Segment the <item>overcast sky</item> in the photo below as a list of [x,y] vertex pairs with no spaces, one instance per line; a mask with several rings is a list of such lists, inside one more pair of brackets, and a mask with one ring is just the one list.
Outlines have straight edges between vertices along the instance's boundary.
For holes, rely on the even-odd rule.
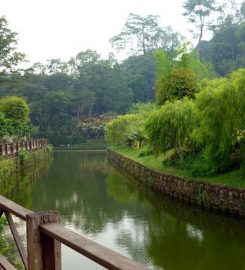
[[114,35],[119,34],[130,12],[145,16],[150,14],[161,16],[160,24],[163,26],[171,25],[173,29],[190,38],[191,36],[188,31],[188,27],[186,19],[183,15],[182,0],[0,0],[0,16],[5,15],[9,23],[11,30],[18,32],[18,49],[27,54],[27,58],[32,62],[43,62],[47,59],[56,58],[67,60],[81,51],[88,49],[97,50],[103,57],[107,57],[108,53],[112,50],[108,41]]

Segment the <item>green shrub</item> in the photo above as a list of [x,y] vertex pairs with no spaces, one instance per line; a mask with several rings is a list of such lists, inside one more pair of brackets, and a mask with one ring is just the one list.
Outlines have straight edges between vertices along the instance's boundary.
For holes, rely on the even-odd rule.
[[5,217],[0,217],[0,234],[2,232],[7,223],[7,221]]
[[27,103],[23,98],[14,96],[7,96],[9,97],[2,98],[0,101],[0,111],[3,112],[6,118],[12,119],[16,121],[20,121],[22,123],[27,123],[29,119],[29,107]]
[[244,71],[237,71],[231,75],[231,79],[217,79],[206,83],[204,88],[196,97],[196,101],[197,115],[199,120],[199,124],[192,134],[192,138],[196,143],[202,149],[205,162],[207,162],[207,166],[216,172],[221,172],[227,170],[232,164],[232,155],[237,147],[241,149],[242,142],[244,139],[244,131],[245,91],[243,81],[244,83]]
[[15,169],[15,163],[14,159],[2,159],[4,160],[0,160],[0,180],[3,180],[10,176]]
[[20,149],[18,154],[18,158],[21,166],[24,166],[26,163],[27,162],[29,153],[25,150],[24,149]]
[[164,105],[158,110],[152,113],[146,121],[145,127],[148,137],[149,142],[153,148],[155,153],[161,153],[173,148],[177,151],[180,160],[184,159],[183,158],[183,154],[185,146],[190,138],[190,136],[196,122],[195,111],[195,106],[193,101],[186,99],[181,100],[177,100],[172,102],[168,102]]
[[162,104],[164,104],[167,100],[180,99],[184,98],[185,97],[193,98],[197,88],[197,84],[196,75],[192,70],[185,68],[181,67],[177,67],[173,69],[171,73],[163,76],[159,81],[157,85],[157,103],[161,105]]
[[107,123],[106,127],[106,131],[105,135],[106,141],[112,144],[123,144],[125,141],[126,135],[132,125],[132,123],[134,123],[138,120],[138,116],[134,114],[126,114],[128,115],[119,116]]

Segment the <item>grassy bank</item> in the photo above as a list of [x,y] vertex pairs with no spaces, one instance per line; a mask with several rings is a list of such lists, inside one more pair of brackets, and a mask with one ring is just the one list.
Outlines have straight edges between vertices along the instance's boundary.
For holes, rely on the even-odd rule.
[[188,179],[195,180],[206,181],[210,183],[226,185],[241,188],[245,188],[245,179],[241,175],[241,171],[239,170],[232,171],[227,173],[210,177],[200,177],[193,179],[189,171],[185,170],[181,170],[175,167],[167,166],[162,165],[162,156],[160,155],[157,157],[153,155],[146,156],[142,157],[139,157],[139,151],[130,148],[115,146],[111,147],[111,149],[136,161],[147,167],[160,172],[178,176],[185,177],[188,181]]

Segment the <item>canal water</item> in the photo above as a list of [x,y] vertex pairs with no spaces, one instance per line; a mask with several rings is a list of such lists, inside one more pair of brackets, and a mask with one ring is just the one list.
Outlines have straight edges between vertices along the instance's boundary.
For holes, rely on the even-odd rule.
[[[95,241],[147,266],[151,269],[180,270],[245,270],[245,221],[235,218],[216,213],[211,213],[173,200],[147,189],[132,179],[128,178],[107,162],[106,152],[84,151],[59,151],[54,153],[54,160],[33,170],[25,172],[20,176],[9,179],[7,183],[1,185],[1,193],[23,206],[35,211],[57,209],[60,214],[62,224],[73,231],[80,233]],[[95,269],[104,269],[66,247],[62,247],[62,262],[64,270]]]

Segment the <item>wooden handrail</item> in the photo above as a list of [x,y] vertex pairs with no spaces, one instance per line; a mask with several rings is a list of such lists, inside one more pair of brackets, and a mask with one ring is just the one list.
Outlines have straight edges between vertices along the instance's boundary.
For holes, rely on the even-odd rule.
[[6,198],[0,195],[0,210],[1,208],[4,212],[8,212],[12,214],[13,214],[19,218],[25,221],[26,221],[26,216],[27,214],[31,214],[34,213],[30,210],[25,208],[14,202],[13,202]]
[[[52,211],[35,213],[13,202],[2,196],[0,196],[0,217],[3,212],[6,216],[17,246],[26,269],[31,270],[61,270],[61,243],[74,250],[109,270],[147,270],[146,267],[123,256],[116,252],[97,243],[58,224],[58,216],[57,212]],[[27,222],[27,256],[19,237],[11,216],[12,214]]]
[[147,268],[136,262],[132,261],[126,257],[121,255],[116,252],[97,243],[81,235],[71,231],[71,230],[67,229],[56,223],[47,223],[49,224],[40,225],[40,229],[43,233],[76,251],[81,254],[92,260],[107,269],[116,270],[122,270],[120,269],[129,270],[138,270],[136,269],[142,270]]
[[0,209],[1,209],[5,212],[11,212],[9,213],[13,214],[23,220],[26,221],[26,218],[27,214],[31,214],[34,213],[30,210],[23,207],[8,199],[0,195]]

